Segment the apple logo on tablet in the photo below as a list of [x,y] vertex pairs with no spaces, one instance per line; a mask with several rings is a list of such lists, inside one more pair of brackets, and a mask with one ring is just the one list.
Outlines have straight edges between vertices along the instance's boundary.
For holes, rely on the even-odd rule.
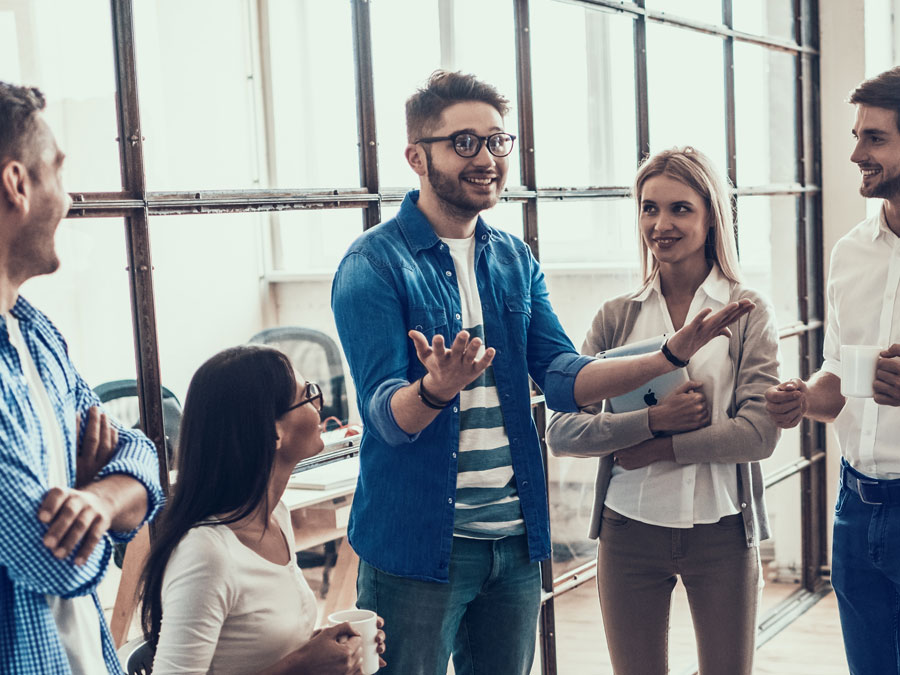
[[648,393],[644,395],[643,399],[645,403],[649,406],[653,406],[657,404],[657,400],[655,394],[652,389],[648,389]]

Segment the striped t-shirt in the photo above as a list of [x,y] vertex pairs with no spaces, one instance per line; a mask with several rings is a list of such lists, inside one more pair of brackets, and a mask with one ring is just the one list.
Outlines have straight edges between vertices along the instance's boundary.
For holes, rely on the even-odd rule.
[[[509,443],[499,402],[492,365],[462,391],[460,397],[460,426],[454,535],[471,538],[493,539],[525,533],[525,529],[519,502]],[[449,249],[456,271],[460,295],[462,326],[474,337],[485,338],[481,303],[475,275],[474,260],[475,243],[474,236],[467,239],[442,239]]]

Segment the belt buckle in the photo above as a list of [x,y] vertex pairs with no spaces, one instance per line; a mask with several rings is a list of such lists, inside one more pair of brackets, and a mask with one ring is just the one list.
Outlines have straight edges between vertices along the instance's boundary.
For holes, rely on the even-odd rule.
[[866,496],[865,486],[878,486],[878,482],[864,479],[856,478],[859,496],[862,502],[869,505],[879,505],[883,503],[883,501],[871,501]]

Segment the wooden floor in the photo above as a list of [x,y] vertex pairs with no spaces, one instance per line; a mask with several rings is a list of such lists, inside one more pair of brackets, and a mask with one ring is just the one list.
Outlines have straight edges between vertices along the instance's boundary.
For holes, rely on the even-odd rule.
[[[834,593],[829,593],[825,598],[758,650],[754,670],[757,675],[847,675],[848,671],[844,654]],[[556,599],[555,609],[557,640],[557,674],[562,675],[612,675],[595,586],[592,580]],[[674,593],[670,637],[670,675],[683,675],[695,662],[696,647],[685,594],[680,583]],[[792,583],[770,582],[764,588],[761,611],[762,616],[799,587]],[[118,570],[112,567],[101,587],[101,602],[110,608],[118,579]],[[321,579],[321,568],[303,570],[313,588],[317,589]],[[540,657],[536,656],[532,675],[541,675]],[[139,636],[140,631],[136,620],[129,637]],[[447,673],[453,674],[452,665]]]

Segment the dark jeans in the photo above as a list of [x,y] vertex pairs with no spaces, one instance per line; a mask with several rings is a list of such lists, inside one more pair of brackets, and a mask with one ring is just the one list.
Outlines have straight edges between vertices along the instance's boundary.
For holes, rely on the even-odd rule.
[[539,563],[530,563],[526,539],[524,535],[491,541],[454,538],[450,566],[450,581],[446,584],[408,579],[384,573],[361,561],[359,568],[357,606],[377,612],[385,620],[387,667],[379,671],[379,675],[446,675],[451,652],[456,675],[528,675],[533,661],[541,591]]
[[[886,504],[868,504],[863,502],[858,494],[842,485],[839,492],[835,511],[832,562],[832,583],[836,594],[848,663],[852,675],[888,675],[900,673],[900,649],[897,644],[900,619],[900,499],[900,481],[880,481],[898,486],[889,490],[898,494]],[[861,477],[842,462],[842,470]]]

